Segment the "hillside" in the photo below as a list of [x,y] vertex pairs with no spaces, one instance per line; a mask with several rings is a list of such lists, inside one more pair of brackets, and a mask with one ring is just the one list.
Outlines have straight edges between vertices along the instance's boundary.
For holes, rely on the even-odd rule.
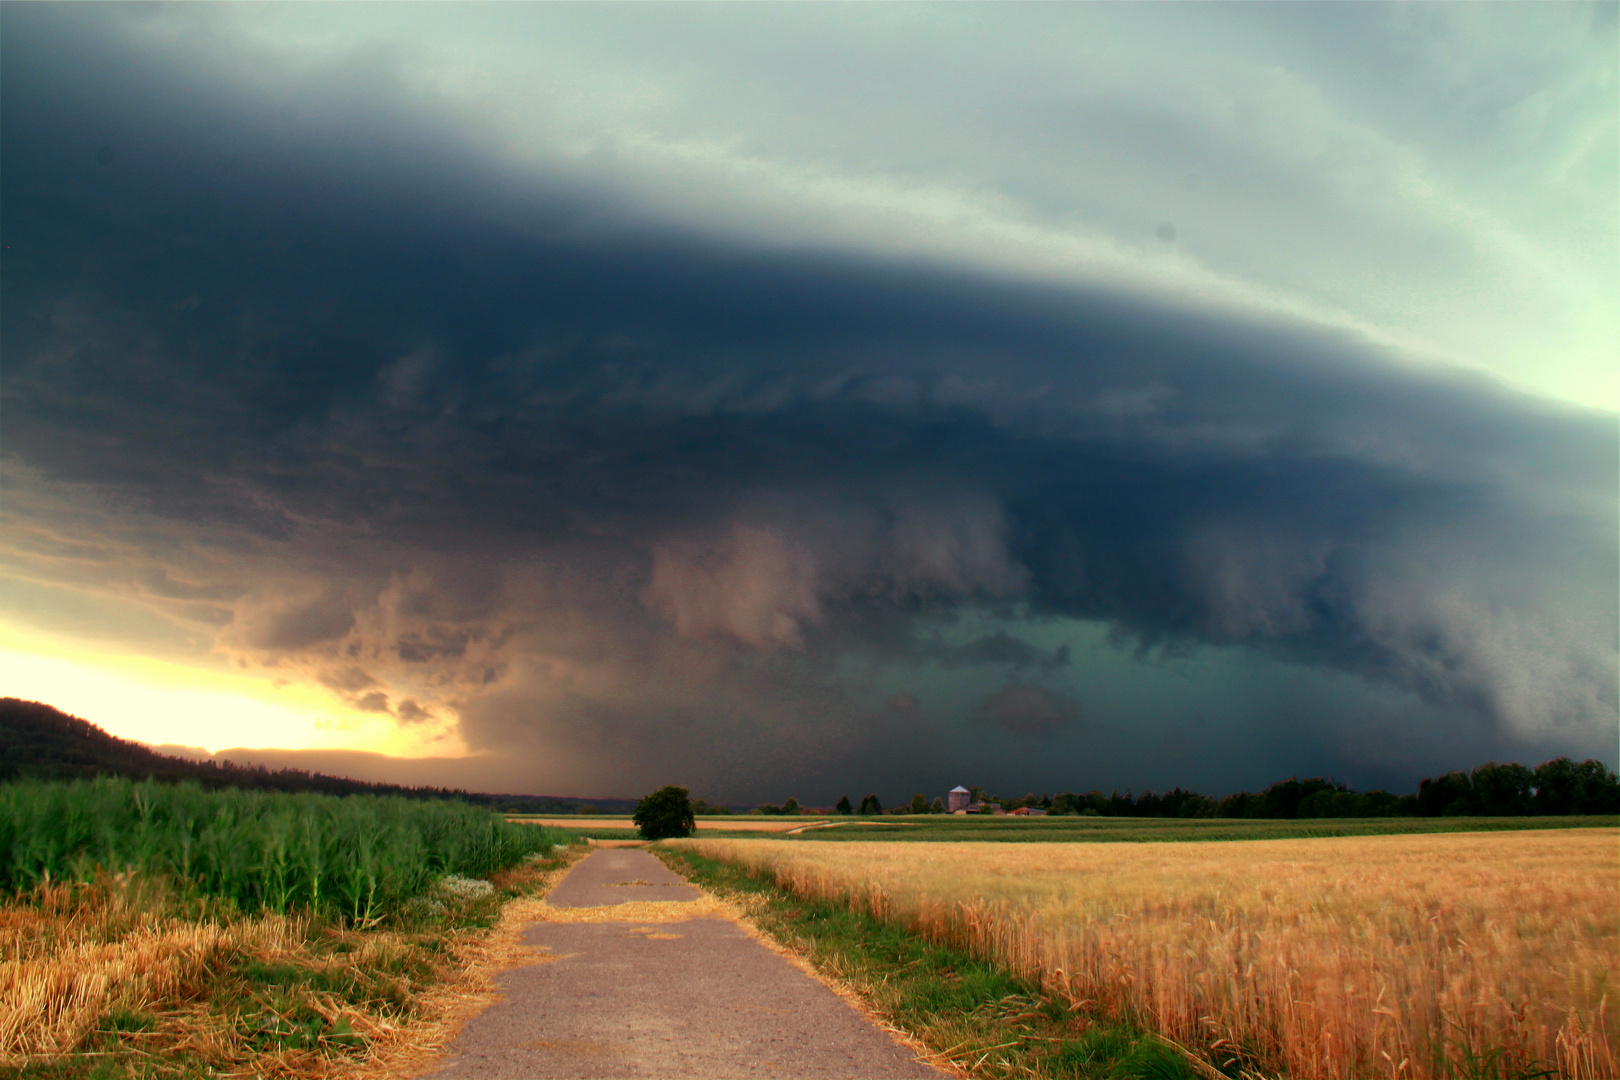
[[43,703],[0,697],[0,782],[18,778],[73,779],[110,775],[175,782],[192,779],[208,787],[238,787],[337,795],[372,794],[469,801],[508,811],[546,814],[571,813],[587,803],[610,813],[635,804],[633,800],[586,799],[553,796],[470,793],[459,790],[374,783],[296,769],[277,770],[210,761],[196,761],[157,753],[138,743],[116,737],[93,724]]

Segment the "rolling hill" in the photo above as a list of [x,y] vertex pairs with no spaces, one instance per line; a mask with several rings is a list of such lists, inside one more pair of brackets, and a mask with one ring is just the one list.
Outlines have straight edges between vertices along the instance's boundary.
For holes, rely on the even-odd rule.
[[547,814],[568,814],[587,804],[603,812],[627,812],[635,806],[634,800],[532,795],[474,793],[456,789],[373,783],[317,772],[287,768],[279,770],[214,761],[198,761],[158,753],[141,744],[114,736],[96,725],[47,704],[15,698],[0,698],[0,782],[16,779],[76,779],[110,775],[169,782],[196,781],[207,787],[238,787],[297,792],[315,792],[341,796],[357,794],[397,795],[415,798],[464,800],[511,812]]

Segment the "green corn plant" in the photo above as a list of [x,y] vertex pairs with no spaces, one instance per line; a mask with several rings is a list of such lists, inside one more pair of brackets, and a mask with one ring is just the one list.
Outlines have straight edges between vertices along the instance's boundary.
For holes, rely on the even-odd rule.
[[506,823],[495,814],[463,803],[357,796],[345,798],[235,790],[206,791],[194,784],[169,785],[107,778],[69,783],[24,781],[0,784],[0,894],[19,892],[47,880],[87,880],[98,873],[131,870],[167,877],[184,893],[228,899],[244,910],[288,911],[304,907],[359,922],[388,916],[444,875],[484,876],[567,839],[554,831]]

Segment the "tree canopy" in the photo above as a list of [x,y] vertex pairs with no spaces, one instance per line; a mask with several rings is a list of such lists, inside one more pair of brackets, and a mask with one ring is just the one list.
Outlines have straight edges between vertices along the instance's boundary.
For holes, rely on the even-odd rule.
[[691,836],[695,829],[695,819],[686,787],[665,786],[641,799],[634,812],[633,819],[644,839],[653,840]]

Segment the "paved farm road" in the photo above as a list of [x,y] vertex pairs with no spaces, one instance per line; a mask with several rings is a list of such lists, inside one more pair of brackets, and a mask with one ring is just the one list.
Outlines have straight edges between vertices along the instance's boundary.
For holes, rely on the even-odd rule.
[[548,903],[593,921],[536,922],[526,930],[526,942],[545,947],[555,960],[512,969],[496,977],[507,997],[470,1021],[452,1048],[455,1055],[431,1080],[596,1080],[600,1078],[793,1078],[839,1080],[943,1077],[829,990],[723,917],[703,917],[674,921],[618,920],[607,906],[634,901],[691,902],[701,894],[643,850],[621,848],[598,850],[576,865],[553,890]]

